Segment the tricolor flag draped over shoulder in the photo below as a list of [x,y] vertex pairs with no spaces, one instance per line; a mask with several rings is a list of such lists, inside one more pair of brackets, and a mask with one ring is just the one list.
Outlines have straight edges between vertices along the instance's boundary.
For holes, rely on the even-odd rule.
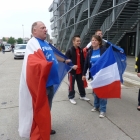
[[[51,123],[50,106],[49,108],[48,98],[46,94],[46,83],[51,69],[52,63],[47,61],[42,50],[41,49],[40,45],[36,38],[33,37],[28,43],[26,49],[26,51],[23,63],[20,81],[19,94],[19,129],[18,129],[20,137],[30,138],[30,140],[50,140]],[[61,70],[59,70],[60,82],[58,85],[55,85],[55,91],[57,90],[62,80],[66,74],[71,68],[72,67],[68,67],[65,63],[61,63]],[[60,57],[66,58],[64,55],[57,50],[55,50],[55,55],[59,54]]]
[[114,45],[114,46],[111,45],[102,56],[98,59],[90,70],[91,74],[93,78],[92,82],[91,80],[91,85],[95,94],[100,98],[120,98],[121,96],[121,82],[123,82],[123,80],[122,76],[125,70],[126,66],[126,57],[122,49]]
[[[73,65],[72,62],[70,62],[67,64],[66,64],[62,62],[58,62],[59,64],[58,68],[59,74],[58,72],[59,76],[59,81],[62,81],[67,73],[69,72],[67,71],[70,71]],[[56,55],[64,59],[67,59],[67,57],[59,51],[58,52],[58,48],[57,50],[52,44],[49,44],[51,47],[55,55]],[[61,82],[58,84],[54,85],[54,93],[55,91],[55,94],[58,89],[61,83]]]

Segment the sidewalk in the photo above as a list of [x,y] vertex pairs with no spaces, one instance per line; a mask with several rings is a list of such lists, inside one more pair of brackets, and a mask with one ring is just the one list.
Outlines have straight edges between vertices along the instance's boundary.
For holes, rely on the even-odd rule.
[[[55,96],[53,101],[52,112],[52,129],[56,130],[56,135],[51,136],[51,140],[140,140],[140,123],[139,125],[140,112],[136,110],[137,104],[137,97],[138,87],[134,85],[126,85],[122,86],[122,99],[109,99],[108,101],[106,117],[102,119],[99,118],[99,112],[91,112],[93,102],[92,89],[86,89],[87,97],[92,100],[88,102],[80,100],[77,88],[76,86],[76,96],[77,106],[70,103],[67,97],[68,93],[68,82],[66,77],[62,83],[62,84]],[[22,60],[14,60],[12,53],[5,53],[4,55],[0,53],[0,115],[0,140],[27,140],[29,139],[20,138],[18,134],[18,92],[20,75],[22,63]],[[132,72],[131,74],[136,74]]]
[[135,58],[133,57],[129,57],[131,56],[127,57],[127,67],[125,72],[123,76],[124,78],[123,77],[124,81],[124,85],[129,85],[127,84],[132,85],[134,85],[138,87],[140,87],[140,79],[137,75],[137,72],[135,72],[135,66],[134,68],[135,64]]

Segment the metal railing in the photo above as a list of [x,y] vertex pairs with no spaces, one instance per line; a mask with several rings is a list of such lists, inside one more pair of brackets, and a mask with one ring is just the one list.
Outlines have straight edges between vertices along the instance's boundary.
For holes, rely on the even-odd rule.
[[[92,15],[95,15],[99,10],[102,4],[103,0],[98,0],[92,13]],[[89,24],[85,25],[84,30],[82,32],[81,36],[81,40],[83,40],[83,39],[86,33],[87,34],[89,32],[90,28],[88,30],[88,25]],[[91,21],[93,22],[90,22],[89,28],[90,26],[91,28],[91,26],[94,21],[95,16],[94,18],[93,16],[90,20]]]
[[[80,9],[77,10],[81,11],[76,14],[78,14],[78,18],[77,18],[76,22],[80,22],[79,21],[82,17],[84,15],[83,11],[87,9],[88,7],[87,1],[84,1],[82,4]],[[75,30],[71,32],[70,36],[70,40],[68,40],[67,47],[65,48],[69,48],[71,44],[71,39],[74,35],[76,31],[77,31],[79,26],[77,26],[79,25],[75,26]],[[92,0],[90,2],[91,5],[92,1]]]
[[[126,3],[131,0],[126,0],[125,2],[118,4],[116,4],[116,5],[112,7],[107,9],[100,12],[96,11],[98,12],[96,13],[93,15],[92,15],[89,17],[82,20],[80,20],[80,21],[65,27],[64,29],[61,29],[61,31],[66,32],[67,29],[70,28],[75,25],[79,25],[78,24],[88,20],[89,18],[91,21],[92,17],[94,19],[96,17],[98,17],[98,15],[102,15],[101,14],[106,12],[110,10],[120,6],[120,5],[124,5],[124,3]],[[86,33],[84,30],[84,34],[83,32],[81,36],[83,35],[83,37]],[[101,1],[98,0],[97,2],[97,3]],[[95,7],[94,10],[96,7],[95,5]],[[60,27],[59,30],[60,32]],[[86,28],[85,26],[84,28]],[[62,37],[61,39],[63,39]],[[69,39],[71,39],[70,37]],[[86,0],[84,0],[84,1],[85,1]],[[80,2],[81,2],[81,1],[80,0]],[[118,11],[119,11],[119,10],[118,9]],[[63,14],[63,16],[64,16],[64,15]],[[58,18],[58,20],[59,20],[59,19]],[[73,28],[73,30],[74,30],[74,29]]]
[[70,45],[72,40],[71,40],[74,35],[75,31],[73,29],[70,36],[70,39],[68,41],[68,45],[67,43],[66,50],[67,50]]
[[[117,20],[115,24],[116,24],[115,26],[119,24],[120,22],[122,23],[118,26],[118,30],[116,34],[114,34],[113,38],[109,40],[113,43],[116,44],[118,44],[120,41],[125,35],[128,31],[133,30],[136,26],[140,19],[140,2],[139,4],[135,3],[132,2],[137,2],[139,2],[135,0],[135,1],[128,3],[128,5],[126,7],[122,12],[120,16]],[[128,7],[130,7],[129,13],[128,11]]]
[[[114,16],[113,14],[113,10],[112,13],[111,12],[110,16],[107,17],[102,25],[100,29],[102,30],[103,34],[103,35],[112,28],[113,25],[118,17],[121,13],[127,3],[123,3],[125,4],[118,6],[120,7],[115,8],[115,17],[113,22],[112,20]],[[118,3],[119,4],[127,1],[125,0],[119,0]]]
[[[82,8],[80,7],[79,9],[79,5],[78,8],[72,10],[70,14],[72,16],[73,15],[74,17],[76,12],[78,14],[80,9]],[[63,35],[61,40],[64,40],[62,39],[67,38],[65,37],[70,35],[71,37],[71,31],[69,35],[68,31],[65,35],[64,31],[65,33],[66,31],[67,30],[63,31]],[[69,17],[69,19],[67,25],[68,27],[72,18]],[[81,0],[78,0],[78,4],[80,1]],[[81,2],[80,4],[82,4]],[[65,41],[66,41],[66,40],[65,39]],[[61,44],[62,46],[62,43]]]

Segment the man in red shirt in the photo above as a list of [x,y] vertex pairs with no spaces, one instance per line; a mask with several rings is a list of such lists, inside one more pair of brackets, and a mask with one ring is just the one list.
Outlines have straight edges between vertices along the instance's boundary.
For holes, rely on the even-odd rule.
[[91,100],[89,99],[86,97],[85,97],[86,95],[84,86],[84,82],[82,80],[82,74],[84,63],[84,58],[82,49],[79,47],[81,42],[80,40],[80,36],[79,35],[75,35],[72,40],[73,44],[73,46],[67,50],[66,55],[70,60],[71,58],[71,60],[74,65],[73,69],[69,72],[68,76],[69,82],[69,93],[68,97],[70,101],[72,104],[76,104],[76,101],[74,100],[75,94],[74,86],[75,82],[76,79],[77,83],[77,84],[80,95],[80,99],[87,101]]

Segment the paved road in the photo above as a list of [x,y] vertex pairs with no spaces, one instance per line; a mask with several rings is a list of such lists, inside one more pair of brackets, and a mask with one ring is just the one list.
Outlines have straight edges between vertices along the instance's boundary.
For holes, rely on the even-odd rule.
[[[51,140],[140,140],[140,125],[139,120],[140,116],[140,112],[136,110],[137,104],[137,99],[138,85],[127,84],[122,87],[122,99],[112,99],[108,100],[107,113],[105,118],[101,119],[98,117],[99,113],[94,111],[94,113],[90,111],[92,109],[93,97],[91,93],[91,88],[86,89],[87,95],[91,100],[90,102],[81,101],[76,88],[77,93],[75,98],[77,102],[77,105],[73,105],[69,103],[67,96],[68,86],[67,79],[66,77],[62,83],[61,87],[55,97],[53,102],[52,113],[53,129],[55,129],[58,134],[51,136]],[[0,140],[27,140],[29,139],[20,138],[18,134],[18,92],[20,75],[22,63],[22,59],[20,60],[13,60],[13,54],[10,52],[4,54],[0,53]],[[132,80],[136,74],[132,72],[130,74],[128,71],[129,76],[131,75]],[[138,81],[140,79],[133,79]],[[127,74],[125,78],[128,78]]]
[[127,66],[126,70],[132,73],[135,73],[135,57],[133,56],[128,56],[127,59]]

